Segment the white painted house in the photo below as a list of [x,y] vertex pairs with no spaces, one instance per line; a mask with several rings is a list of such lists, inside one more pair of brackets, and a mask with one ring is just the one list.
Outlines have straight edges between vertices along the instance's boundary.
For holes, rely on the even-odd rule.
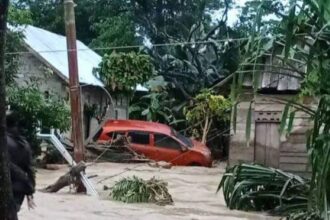
[[[46,94],[54,94],[59,97],[69,100],[69,93],[68,82],[69,78],[67,53],[66,48],[66,37],[29,25],[22,27],[18,27],[23,34],[24,38],[23,46],[27,49],[27,53],[21,53],[18,75],[16,81],[19,86],[25,86],[29,83],[36,82],[40,90]],[[93,69],[99,66],[102,58],[96,53],[81,42],[77,40],[79,81],[81,86],[82,102],[83,106],[97,106],[98,111],[102,111],[106,106],[111,104],[108,96],[104,91],[104,85],[93,73]],[[117,95],[117,97],[112,97],[115,111],[111,113],[113,118],[119,118],[124,119],[128,118],[128,98],[124,95]],[[89,134],[91,119],[85,118],[84,122],[85,126],[85,135]],[[139,85],[136,91],[146,91],[145,88]]]

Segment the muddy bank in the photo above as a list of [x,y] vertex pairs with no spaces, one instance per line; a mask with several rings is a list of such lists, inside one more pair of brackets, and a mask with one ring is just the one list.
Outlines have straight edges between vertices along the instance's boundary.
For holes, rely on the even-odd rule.
[[[223,167],[213,168],[189,167],[174,167],[171,169],[152,168],[144,164],[126,164],[104,163],[93,165],[87,169],[88,175],[98,175],[98,177],[91,179],[95,184],[106,177],[113,176],[113,177],[103,182],[96,185],[98,191],[102,193],[101,198],[94,198],[83,195],[72,195],[69,188],[64,189],[58,193],[54,194],[48,194],[37,192],[35,196],[37,206],[36,210],[28,211],[25,203],[20,213],[20,220],[72,220],[76,219],[83,220],[102,220],[115,219],[132,220],[136,219],[151,220],[184,219],[195,220],[232,219],[230,220],[247,219],[255,220],[280,219],[256,213],[248,213],[228,210],[223,199],[222,193],[216,194],[215,192],[221,177],[221,175],[224,171]],[[174,205],[168,206],[159,206],[151,204],[126,204],[113,201],[105,200],[106,194],[103,190],[104,185],[111,186],[122,177],[135,175],[142,178],[150,178],[155,176],[168,182],[169,186],[169,191],[172,195],[174,201]],[[37,179],[37,188],[40,189],[54,182],[60,176],[68,169],[64,167],[60,170],[54,171],[42,170],[38,170]]]

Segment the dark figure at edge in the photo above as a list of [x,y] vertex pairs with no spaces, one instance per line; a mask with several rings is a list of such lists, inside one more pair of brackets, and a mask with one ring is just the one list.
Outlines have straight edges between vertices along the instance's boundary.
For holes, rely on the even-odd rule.
[[20,116],[15,113],[7,114],[6,123],[7,121],[7,142],[9,154],[10,162],[10,167],[12,186],[15,203],[16,210],[18,213],[26,195],[27,198],[28,208],[34,208],[35,206],[33,199],[33,195],[35,191],[35,179],[33,170],[32,165],[32,152],[29,144],[25,138],[20,132],[20,126],[18,120]]

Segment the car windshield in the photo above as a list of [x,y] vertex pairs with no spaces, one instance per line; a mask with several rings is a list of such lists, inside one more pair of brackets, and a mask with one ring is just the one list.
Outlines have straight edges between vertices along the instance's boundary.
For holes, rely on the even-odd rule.
[[177,138],[181,141],[188,147],[193,147],[193,143],[191,139],[186,137],[173,129],[172,128],[172,132],[176,138]]

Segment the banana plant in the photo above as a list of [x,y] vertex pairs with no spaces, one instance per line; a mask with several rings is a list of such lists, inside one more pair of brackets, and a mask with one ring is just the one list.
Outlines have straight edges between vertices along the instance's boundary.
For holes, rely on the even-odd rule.
[[136,103],[129,107],[129,113],[132,115],[137,115],[136,117],[139,119],[145,119],[149,121],[159,122],[168,124],[172,125],[177,124],[183,122],[183,120],[176,119],[174,115],[175,115],[171,107],[173,106],[174,100],[169,98],[167,91],[163,91],[159,92],[152,92],[144,96]]

